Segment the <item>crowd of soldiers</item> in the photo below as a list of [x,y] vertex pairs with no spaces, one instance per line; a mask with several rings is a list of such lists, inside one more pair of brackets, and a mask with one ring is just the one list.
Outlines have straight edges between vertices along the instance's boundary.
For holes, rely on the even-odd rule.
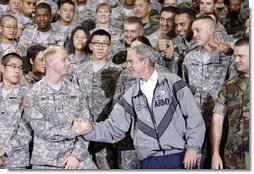
[[[188,84],[199,107],[205,123],[206,131],[202,149],[199,152],[198,168],[205,169],[211,168],[212,160],[210,136],[213,111],[220,90],[224,82],[237,74],[234,56],[234,46],[237,40],[249,37],[249,0],[97,0],[1,0],[0,9],[0,110],[0,168],[26,169],[140,169],[140,163],[129,132],[123,140],[113,144],[86,141],[82,136],[77,135],[72,126],[74,119],[81,117],[93,122],[99,122],[107,119],[113,107],[118,100],[132,85],[137,80],[132,78],[126,68],[126,60],[127,50],[137,41],[152,47],[155,53],[155,70],[177,74]],[[229,166],[229,168],[249,168],[245,150],[241,149],[244,156],[238,162],[238,166]],[[223,132],[220,151],[224,150],[228,135]],[[225,122],[223,127],[226,131],[230,126]],[[243,133],[249,132],[246,126]]]

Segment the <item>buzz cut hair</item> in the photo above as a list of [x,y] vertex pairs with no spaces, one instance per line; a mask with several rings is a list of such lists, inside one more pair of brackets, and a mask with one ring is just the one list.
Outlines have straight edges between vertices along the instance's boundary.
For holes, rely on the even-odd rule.
[[9,63],[11,59],[18,59],[22,61],[22,65],[23,63],[24,62],[22,57],[18,54],[14,52],[11,53],[9,53],[3,56],[1,62],[2,65],[5,66]]
[[14,19],[16,22],[17,24],[17,20],[14,16],[10,15],[5,15],[1,17],[0,24],[1,26],[4,25],[5,21],[7,21],[9,19]]

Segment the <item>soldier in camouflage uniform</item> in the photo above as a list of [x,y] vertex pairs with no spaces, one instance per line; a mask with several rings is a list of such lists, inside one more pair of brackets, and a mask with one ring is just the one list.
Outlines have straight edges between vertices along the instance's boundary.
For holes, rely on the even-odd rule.
[[150,0],[135,0],[134,5],[134,13],[136,17],[140,18],[140,19],[142,23],[144,32],[143,35],[147,36],[153,33],[159,28],[158,21],[150,16],[150,15],[149,11],[151,7],[150,6]]
[[124,21],[127,17],[134,16],[134,0],[123,0],[123,3],[119,6],[112,9],[112,17],[111,24],[116,27],[120,29],[123,29],[123,25]]
[[17,33],[17,22],[16,18],[10,15],[6,15],[2,17],[0,21],[0,29],[1,33],[0,38],[0,60],[1,62],[1,58],[6,54],[11,52],[15,52],[16,51],[17,43],[15,39],[15,37]]
[[184,72],[183,77],[188,84],[193,93],[195,99],[201,110],[207,128],[206,131],[206,138],[203,147],[203,154],[201,164],[201,168],[210,168],[209,130],[213,107],[214,107],[214,101],[217,97],[219,90],[226,79],[235,74],[235,68],[233,60],[231,56],[227,56],[223,53],[218,50],[218,44],[215,40],[215,24],[211,17],[206,17],[199,17],[194,20],[192,25],[193,37],[198,47],[187,53],[183,63],[184,68]]
[[20,51],[22,56],[26,56],[26,51],[31,45],[38,44],[42,45],[46,47],[50,46],[51,45],[58,45],[63,46],[65,41],[66,37],[57,31],[53,28],[52,29],[51,22],[50,24],[52,18],[51,11],[51,7],[46,3],[43,2],[36,5],[35,10],[35,20],[37,24],[36,26],[32,26],[23,31],[23,33],[18,43],[17,49]]
[[114,49],[117,45],[118,45],[120,36],[122,35],[122,29],[117,28],[111,25],[110,20],[111,20],[112,12],[112,8],[106,3],[101,3],[100,5],[99,3],[96,9],[96,15],[97,21],[96,28],[90,31],[90,33],[92,33],[97,30],[100,29],[102,29],[106,31],[110,34],[111,38],[111,44]]
[[94,16],[95,16],[96,12],[96,10],[97,6],[101,3],[106,3],[112,7],[110,8],[118,7],[120,4],[121,6],[122,0],[87,0],[87,2],[90,6],[90,10],[91,10]]
[[25,88],[22,87],[18,84],[22,76],[23,70],[23,60],[18,54],[14,53],[9,53],[3,57],[1,62],[0,69],[3,74],[3,81],[0,85],[0,141],[0,161],[2,161],[2,164],[0,164],[0,168],[17,169],[25,169],[29,164],[29,158],[30,160],[29,151],[29,147],[28,145],[31,140],[31,136],[26,126],[25,121],[22,116],[23,107],[22,106],[23,98],[26,92]]
[[111,54],[113,54],[112,61],[117,64],[120,64],[125,62],[126,60],[127,50],[130,46],[131,45],[131,41],[135,38],[142,35],[143,33],[143,29],[142,24],[138,17],[133,16],[126,18],[126,20],[124,22],[123,34],[119,41],[120,42],[113,50]]
[[32,85],[36,83],[42,79],[45,74],[45,64],[43,58],[43,52],[46,48],[46,47],[39,45],[34,45],[30,47],[29,47],[27,51],[27,57],[32,67],[31,71],[30,71],[24,76],[26,81],[30,84]]
[[89,112],[87,108],[87,104],[77,85],[68,81],[63,78],[68,72],[69,61],[66,50],[62,47],[56,46],[48,47],[44,52],[44,56],[46,67],[46,75],[41,81],[33,85],[31,91],[26,95],[26,99],[28,106],[25,112],[29,122],[34,132],[34,141],[31,159],[31,164],[34,169],[95,169],[97,168],[87,150],[89,144],[82,137],[76,136],[74,131],[71,126],[74,119],[81,117],[85,119],[89,119]]
[[84,21],[89,20],[95,21],[96,20],[95,17],[95,12],[94,14],[92,10],[91,9],[91,5],[86,1],[88,0],[75,0],[76,6],[76,12],[73,20],[76,26],[81,25]]
[[196,15],[194,11],[188,8],[179,8],[179,9],[176,14],[174,19],[177,36],[173,40],[174,53],[173,58],[169,61],[167,63],[167,67],[178,74],[181,78],[182,76],[182,61],[183,63],[185,57],[188,52],[196,47],[196,44],[193,39],[193,34],[191,28],[192,22],[196,17]]
[[[16,52],[17,43],[15,39],[15,37],[17,33],[17,21],[15,17],[8,15],[6,15],[2,17],[0,21],[0,33],[1,31],[0,40],[0,62],[2,58],[5,54],[12,52]],[[0,73],[0,83],[1,81],[1,71]]]
[[[122,70],[120,66],[116,65],[110,61],[106,60],[110,49],[110,37],[109,33],[104,30],[97,30],[92,34],[91,38],[91,42],[89,45],[89,47],[93,52],[90,57],[90,61],[85,62],[78,67],[76,73],[77,81],[82,91],[86,96],[87,102],[88,100],[89,110],[91,114],[91,120],[98,122],[102,121],[107,119],[112,107],[113,98],[115,91],[116,83],[119,76]],[[90,153],[95,154],[95,159],[96,163],[100,169],[106,169],[115,168],[116,159],[113,153],[112,146],[111,144],[97,143],[90,143]]]
[[[249,102],[250,94],[250,82],[249,75],[250,71],[249,66],[249,38],[239,39],[235,44],[234,51],[236,65],[238,74],[226,81],[223,85],[218,95],[212,119],[212,132],[211,137],[212,145],[212,169],[220,169],[224,168],[229,169],[250,169],[250,155],[249,151],[250,143],[249,145],[250,127],[250,100]],[[220,148],[223,134],[227,134],[227,140],[226,144],[224,148],[224,153],[220,153]],[[226,132],[223,128],[223,122],[227,122],[228,129]]]
[[34,25],[33,17],[34,17],[36,2],[37,4],[37,0],[20,0],[20,10],[18,14],[14,16],[17,18],[19,25],[20,30],[23,30],[33,25]]
[[229,35],[233,35],[236,38],[240,38],[243,36],[244,30],[244,23],[246,19],[248,16],[244,17],[246,18],[241,18],[240,14],[242,1],[240,0],[224,0],[225,5],[227,6],[228,12],[225,18],[219,18],[220,23],[225,27],[227,32]]
[[72,34],[70,40],[70,49],[69,47],[70,53],[69,57],[70,63],[69,69],[68,71],[68,75],[65,77],[67,78],[71,81],[74,82],[75,78],[76,80],[75,73],[79,65],[84,63],[85,62],[89,61],[89,52],[88,54],[89,48],[88,48],[90,40],[90,35],[89,31],[85,28],[81,26],[77,26],[72,32]]
[[66,44],[67,44],[70,38],[72,30],[76,27],[76,23],[73,21],[75,13],[75,5],[73,1],[71,0],[64,0],[61,4],[59,11],[60,19],[53,23],[51,25],[54,30],[57,31],[63,35],[67,37],[66,40]]

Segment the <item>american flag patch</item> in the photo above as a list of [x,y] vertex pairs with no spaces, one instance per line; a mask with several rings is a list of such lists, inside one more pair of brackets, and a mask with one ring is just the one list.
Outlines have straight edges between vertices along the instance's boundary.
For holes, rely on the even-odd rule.
[[158,100],[162,98],[166,93],[167,92],[166,89],[161,89],[157,95],[156,96],[157,101]]

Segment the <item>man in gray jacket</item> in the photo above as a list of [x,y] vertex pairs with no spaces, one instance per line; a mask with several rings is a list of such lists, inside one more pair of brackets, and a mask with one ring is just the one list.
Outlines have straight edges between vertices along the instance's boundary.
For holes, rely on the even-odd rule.
[[139,79],[119,100],[112,111],[108,119],[103,122],[90,124],[89,122],[81,119],[76,119],[73,124],[76,134],[83,135],[84,139],[103,142],[114,143],[122,139],[127,131],[131,128],[131,134],[138,157],[141,161],[141,168],[152,169],[195,168],[197,160],[197,155],[203,144],[205,129],[205,125],[203,119],[191,92],[184,81],[174,74],[158,72],[154,69],[155,57],[151,48],[145,45],[139,45],[129,49],[127,55],[127,67],[133,77]]

